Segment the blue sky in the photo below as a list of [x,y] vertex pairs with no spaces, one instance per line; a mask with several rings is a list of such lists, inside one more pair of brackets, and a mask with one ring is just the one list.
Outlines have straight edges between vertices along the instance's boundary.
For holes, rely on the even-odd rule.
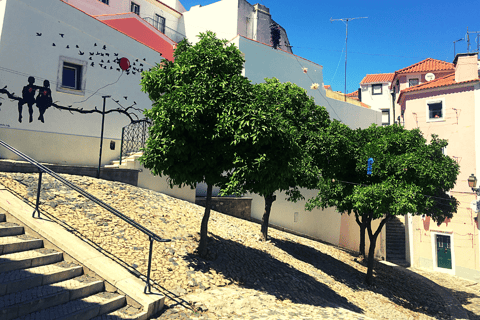
[[[480,21],[478,17],[480,6],[480,0],[447,1],[443,0],[435,1],[319,1],[257,0],[269,8],[273,19],[286,29],[294,53],[302,57],[322,65],[325,84],[330,84],[335,91],[344,91],[345,67],[345,24],[340,21],[330,22],[330,19],[361,17],[369,18],[349,21],[348,35],[347,92],[357,91],[360,82],[366,74],[393,72],[430,57],[436,59],[452,62],[454,57],[452,41],[464,38],[468,27],[470,31],[480,31]],[[180,0],[187,10],[194,5],[207,5],[217,1],[212,0]],[[456,42],[456,52],[467,52],[467,42]],[[471,51],[476,51],[477,46],[475,34],[471,34]],[[258,1],[248,1],[253,5]]]

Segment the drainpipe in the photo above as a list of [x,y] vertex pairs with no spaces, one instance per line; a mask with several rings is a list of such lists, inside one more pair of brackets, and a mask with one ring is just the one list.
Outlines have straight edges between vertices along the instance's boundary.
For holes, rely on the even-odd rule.
[[395,122],[395,103],[396,97],[395,86],[391,92],[392,100],[393,119],[394,124]]

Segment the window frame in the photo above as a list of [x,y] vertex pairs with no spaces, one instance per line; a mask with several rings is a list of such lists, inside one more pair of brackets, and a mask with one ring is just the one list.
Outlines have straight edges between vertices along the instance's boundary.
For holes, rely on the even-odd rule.
[[[155,14],[154,18],[155,28],[164,34],[165,34],[166,22],[166,18],[158,14]],[[159,28],[160,25],[162,26],[162,29]],[[161,24],[160,23],[161,19],[163,19]]]
[[107,5],[109,5],[109,0],[98,0],[101,2]]
[[[408,80],[408,87],[411,87],[416,86],[420,84],[420,79],[417,77],[414,78],[414,77],[410,78]],[[417,82],[417,84],[413,85],[411,85],[411,81],[414,80],[418,81]]]
[[[131,2],[131,12],[136,14],[140,16],[140,5],[132,1]],[[137,11],[139,12],[134,11],[134,8],[139,10]]]
[[[446,110],[445,105],[445,99],[443,98],[438,98],[436,99],[427,100],[426,103],[426,122],[438,122],[445,121],[445,114]],[[440,103],[442,107],[441,110],[441,112],[442,116],[437,118],[431,118],[430,115],[430,105],[437,104],[439,104]]]
[[[380,109],[382,118],[382,126],[390,125],[391,124],[390,115],[390,109]],[[386,112],[388,113],[388,123],[383,122],[383,113]]]
[[[64,56],[60,56],[59,60],[57,76],[57,82],[56,91],[59,92],[74,94],[79,95],[85,95],[86,80],[87,62],[82,60],[77,59]],[[63,85],[64,67],[71,68],[76,68],[75,79],[75,87],[71,87]]]
[[[381,84],[373,84],[371,85],[372,87],[372,95],[382,95],[383,91],[383,85]],[[379,88],[378,87],[380,88],[380,92],[379,93],[375,93],[375,88]]]

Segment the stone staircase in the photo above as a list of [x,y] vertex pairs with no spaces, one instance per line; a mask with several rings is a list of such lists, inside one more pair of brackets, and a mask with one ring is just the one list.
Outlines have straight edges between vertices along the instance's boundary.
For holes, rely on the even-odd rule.
[[408,266],[409,264],[406,260],[405,237],[405,225],[397,216],[386,222],[386,260],[395,264],[403,266]]
[[[107,292],[105,282],[93,273],[84,272],[84,268],[75,262],[65,260],[62,252],[44,247],[44,241],[25,234],[24,227],[16,223],[6,222],[6,215],[0,212],[0,320],[21,319],[50,319],[147,319],[147,313],[134,308],[126,304],[126,296],[115,292]],[[130,312],[133,308],[137,312]]]
[[136,153],[131,153],[127,156],[122,156],[122,160],[120,165],[120,160],[116,160],[112,161],[110,165],[106,165],[103,167],[108,168],[114,168],[131,169],[135,169],[135,163],[139,157],[143,155],[143,152],[134,152]]

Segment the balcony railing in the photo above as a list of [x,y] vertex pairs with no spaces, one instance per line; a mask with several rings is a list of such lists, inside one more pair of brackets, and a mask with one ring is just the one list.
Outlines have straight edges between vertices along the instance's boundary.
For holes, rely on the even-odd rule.
[[144,17],[143,19],[149,23],[155,28],[177,43],[184,39],[186,36],[168,27],[161,21],[156,20],[150,17]]

